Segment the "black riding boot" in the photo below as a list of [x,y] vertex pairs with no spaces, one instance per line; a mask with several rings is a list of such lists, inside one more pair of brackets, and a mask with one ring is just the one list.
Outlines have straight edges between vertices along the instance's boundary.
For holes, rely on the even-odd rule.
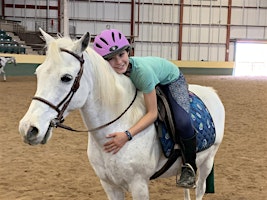
[[197,169],[195,161],[196,159],[196,135],[189,139],[181,139],[181,148],[183,156],[184,162],[185,163],[182,167],[182,171],[181,173],[180,180],[177,180],[177,186],[187,188],[195,188],[196,186],[196,171]]

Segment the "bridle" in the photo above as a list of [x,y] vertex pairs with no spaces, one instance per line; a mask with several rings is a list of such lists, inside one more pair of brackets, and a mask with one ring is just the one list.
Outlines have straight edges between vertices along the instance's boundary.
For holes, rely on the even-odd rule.
[[[69,92],[61,102],[57,105],[55,105],[43,98],[35,96],[31,99],[40,101],[46,104],[55,110],[58,114],[56,118],[50,122],[50,126],[52,127],[56,127],[60,126],[60,124],[64,122],[64,120],[63,115],[70,102],[73,97],[73,96],[78,89],[80,85],[80,80],[83,73],[83,68],[84,60],[82,55],[80,58],[80,56],[66,49],[61,48],[60,50],[64,52],[68,53],[75,57],[80,63],[80,69],[74,81],[70,91]],[[62,107],[62,108],[59,107],[63,106]]]
[[68,106],[72,99],[75,93],[78,89],[80,85],[80,80],[82,76],[84,68],[83,64],[84,64],[83,54],[82,56],[80,56],[76,54],[75,53],[63,48],[60,48],[61,51],[69,54],[75,57],[80,63],[80,69],[76,76],[70,91],[69,92],[65,97],[59,104],[55,105],[45,99],[41,97],[35,96],[31,99],[40,101],[46,104],[55,110],[58,114],[56,118],[52,120],[51,121],[49,127],[53,127],[57,128],[58,127],[77,132],[86,132],[95,131],[105,127],[111,124],[117,120],[125,114],[126,112],[131,106],[135,100],[137,95],[137,88],[134,98],[130,104],[124,111],[124,112],[120,114],[117,118],[105,124],[93,129],[84,131],[85,130],[77,130],[63,124],[64,120],[63,115]]

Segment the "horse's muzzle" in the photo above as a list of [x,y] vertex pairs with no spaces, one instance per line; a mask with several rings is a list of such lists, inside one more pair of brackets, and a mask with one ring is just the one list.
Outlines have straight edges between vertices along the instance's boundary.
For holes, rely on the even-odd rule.
[[38,137],[39,132],[38,128],[34,127],[35,126],[30,126],[28,130],[27,131],[26,135],[24,137],[24,142],[30,145],[45,144],[48,140],[50,136],[52,127],[48,127],[48,129],[46,133],[45,134],[45,135],[41,141]]

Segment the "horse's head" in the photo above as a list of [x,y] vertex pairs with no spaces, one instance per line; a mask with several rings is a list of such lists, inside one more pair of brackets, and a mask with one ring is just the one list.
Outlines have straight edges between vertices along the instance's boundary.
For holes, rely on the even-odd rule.
[[17,65],[15,57],[11,57],[10,62],[14,64],[16,66]]
[[89,33],[84,34],[79,40],[74,41],[67,37],[58,38],[56,39],[51,36],[40,29],[41,32],[45,39],[47,46],[47,53],[45,61],[36,69],[37,81],[37,89],[30,106],[27,112],[20,122],[19,126],[19,130],[24,139],[24,142],[33,145],[40,144],[45,144],[51,136],[52,129],[56,124],[58,122],[63,121],[64,117],[72,110],[82,107],[85,102],[88,91],[86,83],[82,84],[83,79],[84,57],[88,56],[84,54],[89,42]]
[[16,64],[16,60],[15,57],[5,57],[1,58],[4,59],[5,63],[12,64],[13,63],[16,67],[17,62]]

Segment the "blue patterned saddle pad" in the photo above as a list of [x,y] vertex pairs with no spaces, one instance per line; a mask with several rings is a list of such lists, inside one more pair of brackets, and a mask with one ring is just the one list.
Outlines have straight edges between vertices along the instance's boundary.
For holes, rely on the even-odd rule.
[[208,148],[214,144],[216,136],[215,126],[214,125],[213,120],[208,110],[202,101],[198,96],[191,92],[189,93],[190,99],[190,106],[191,110],[190,111],[192,122],[192,124],[197,134],[197,144],[196,151],[199,152],[204,150]]
[[[189,92],[190,102],[190,116],[191,114],[192,125],[197,135],[196,137],[197,143],[196,148],[196,152],[200,152],[208,148],[214,144],[216,136],[215,128],[212,117],[211,116],[208,110],[202,101],[198,96],[191,92]],[[174,146],[174,142],[165,124],[159,120],[157,120],[155,124],[157,128],[162,148],[164,155],[168,158],[171,154],[173,150]]]

